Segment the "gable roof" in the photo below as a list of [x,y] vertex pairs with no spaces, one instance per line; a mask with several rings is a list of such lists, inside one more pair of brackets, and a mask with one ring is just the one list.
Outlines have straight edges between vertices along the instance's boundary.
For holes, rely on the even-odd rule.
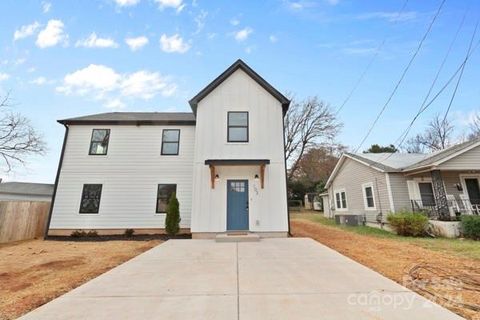
[[409,172],[436,166],[468,151],[480,145],[480,137],[466,142],[457,144],[443,150],[428,154],[412,153],[343,153],[327,181],[326,185],[327,189],[328,187],[334,179],[346,159],[351,159],[356,161],[381,172]]
[[272,86],[264,79],[252,69],[244,62],[240,59],[239,59],[234,63],[190,100],[189,103],[191,107],[194,114],[196,114],[198,103],[230,76],[237,70],[240,69],[247,74],[282,104],[284,115],[288,109],[290,102],[287,98]]
[[57,121],[62,124],[93,125],[107,125],[111,124],[130,125],[168,125],[172,124],[177,125],[195,125],[196,122],[194,114],[190,112],[111,112],[109,113],[103,113],[84,116],[59,120]]
[[54,185],[52,184],[35,183],[17,182],[5,182],[0,184],[0,193],[10,194],[27,195],[32,195],[51,196],[53,193],[53,189]]

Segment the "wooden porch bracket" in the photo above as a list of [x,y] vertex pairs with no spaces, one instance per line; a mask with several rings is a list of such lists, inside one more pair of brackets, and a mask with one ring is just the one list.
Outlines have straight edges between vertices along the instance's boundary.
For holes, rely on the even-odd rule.
[[215,170],[215,166],[213,165],[209,165],[211,177],[211,189],[214,189],[215,187],[215,175],[216,177]]
[[260,167],[260,175],[261,189],[264,189],[264,179],[265,169],[266,165],[265,164],[261,164]]

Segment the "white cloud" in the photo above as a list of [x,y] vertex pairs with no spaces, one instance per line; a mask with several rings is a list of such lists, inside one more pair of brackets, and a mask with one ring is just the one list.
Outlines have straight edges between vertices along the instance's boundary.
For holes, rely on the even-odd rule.
[[96,33],[94,32],[93,32],[85,39],[80,40],[76,42],[75,46],[77,47],[96,48],[116,48],[119,46],[118,45],[113,39],[109,38],[104,38],[98,37]]
[[19,58],[15,60],[13,64],[16,66],[24,64],[26,62],[26,58]]
[[334,6],[338,4],[340,1],[341,0],[326,0],[326,2],[330,5]]
[[10,78],[10,75],[9,74],[0,72],[0,81],[2,81],[6,80]]
[[187,43],[177,34],[175,34],[171,36],[170,37],[163,33],[160,39],[161,48],[164,52],[171,53],[177,52],[178,53],[183,53],[187,52],[190,48],[191,46]]
[[208,14],[208,12],[204,10],[201,10],[201,11],[194,19],[195,22],[197,27],[195,32],[193,33],[196,34],[200,33],[203,29],[205,25],[205,21]]
[[106,107],[111,108],[123,108],[125,105],[122,98],[127,98],[132,99],[137,98],[147,100],[159,95],[166,96],[170,96],[175,93],[177,86],[169,78],[164,76],[157,72],[152,72],[145,70],[141,70],[131,73],[121,74],[108,66],[91,64],[86,67],[65,75],[62,85],[57,87],[55,91],[68,95],[73,95],[88,96],[96,100],[103,102]]
[[251,52],[255,49],[254,48],[253,46],[249,46],[245,48],[245,52],[248,54],[253,53]]
[[132,38],[127,38],[126,37],[125,42],[129,47],[132,51],[136,51],[140,49],[149,43],[149,39],[145,36],[141,36]]
[[253,29],[249,27],[244,28],[234,33],[235,40],[236,40],[239,42],[245,41],[253,31]]
[[42,12],[45,14],[49,12],[51,8],[52,4],[49,2],[42,2]]
[[278,38],[274,35],[270,35],[269,37],[269,41],[272,43],[276,43],[278,40]]
[[184,9],[185,5],[183,2],[183,0],[154,0],[155,2],[159,4],[159,6],[161,9],[166,8],[172,8],[176,10],[177,12],[181,12]]
[[403,22],[413,20],[417,18],[418,16],[418,12],[414,11],[409,11],[407,12],[402,12],[404,13],[396,12],[369,12],[357,15],[356,18],[359,20],[382,19],[385,20],[389,22]]
[[22,26],[17,30],[14,33],[14,40],[17,40],[25,38],[30,36],[34,34],[40,26],[40,24],[36,21],[31,24]]
[[137,5],[140,1],[141,0],[115,0],[115,2],[118,6],[122,7],[133,6]]
[[66,43],[68,36],[64,32],[64,25],[62,21],[53,19],[48,21],[47,25],[44,29],[39,32],[36,42],[36,45],[41,48],[45,48],[55,46],[61,42]]
[[47,79],[45,77],[41,76],[39,77],[38,77],[30,81],[31,84],[39,85],[43,85],[47,83]]
[[240,24],[240,23],[239,19],[235,18],[233,18],[230,20],[230,24],[234,26],[236,26]]

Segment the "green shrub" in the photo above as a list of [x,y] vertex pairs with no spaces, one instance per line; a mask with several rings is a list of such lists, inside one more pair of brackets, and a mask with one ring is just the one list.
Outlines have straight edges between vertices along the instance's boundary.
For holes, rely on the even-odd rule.
[[405,236],[420,236],[424,235],[428,224],[428,217],[423,214],[419,213],[403,212],[387,215],[387,220],[392,228],[393,228],[398,235]]
[[179,203],[175,193],[173,193],[169,199],[166,211],[165,228],[167,234],[172,235],[176,235],[179,231],[179,224],[181,220],[179,212]]
[[70,236],[74,238],[78,238],[85,237],[86,235],[85,231],[81,230],[76,230],[72,232]]
[[476,240],[480,240],[480,216],[470,215],[463,215],[461,218],[461,224],[463,233],[465,237],[470,238]]
[[91,230],[87,232],[86,236],[89,237],[98,237],[98,232],[95,230]]
[[126,237],[132,237],[135,231],[133,230],[135,229],[126,229],[124,233]]

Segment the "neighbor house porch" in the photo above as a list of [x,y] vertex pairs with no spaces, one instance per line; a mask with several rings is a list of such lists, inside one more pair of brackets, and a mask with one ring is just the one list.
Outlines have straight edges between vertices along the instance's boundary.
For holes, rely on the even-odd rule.
[[480,171],[476,170],[464,170],[460,171],[452,170],[431,170],[429,171],[407,175],[407,181],[412,211],[417,212],[425,212],[431,219],[444,220],[455,220],[457,216],[464,215],[480,215]]

